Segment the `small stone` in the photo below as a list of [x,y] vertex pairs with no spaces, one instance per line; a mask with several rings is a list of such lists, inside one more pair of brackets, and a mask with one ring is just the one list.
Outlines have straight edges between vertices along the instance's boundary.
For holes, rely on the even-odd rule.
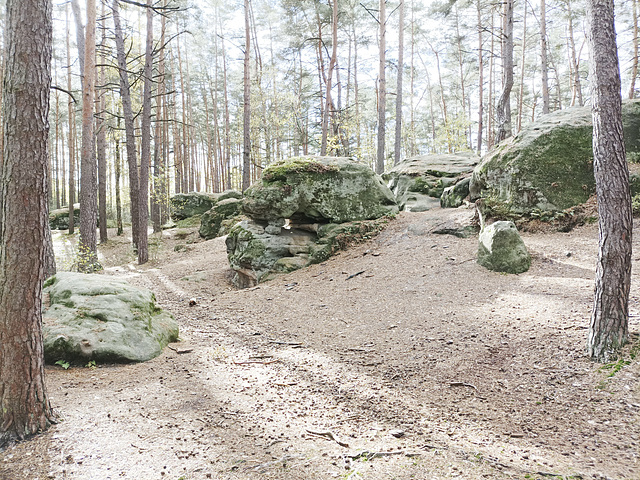
[[403,430],[399,429],[394,429],[390,431],[389,430],[389,434],[394,437],[397,438],[401,438],[405,436],[405,432]]

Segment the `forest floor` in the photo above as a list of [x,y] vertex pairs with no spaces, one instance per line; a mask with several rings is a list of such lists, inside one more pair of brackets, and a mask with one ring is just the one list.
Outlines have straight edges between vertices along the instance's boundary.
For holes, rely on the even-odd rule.
[[[351,248],[318,265],[279,277],[253,288],[239,291],[230,285],[224,238],[201,242],[195,229],[168,230],[153,240],[149,265],[136,266],[127,238],[114,236],[100,248],[105,272],[153,290],[160,305],[173,313],[181,326],[181,340],[154,360],[140,364],[45,369],[49,396],[60,421],[45,433],[0,452],[0,479],[361,479],[640,479],[640,354],[640,282],[638,266],[640,253],[635,252],[630,319],[631,342],[617,364],[599,365],[584,356],[592,297],[598,238],[597,225],[584,225],[569,232],[523,233],[523,238],[534,258],[529,272],[515,276],[489,272],[475,262],[477,239],[428,234],[427,224],[438,211],[400,214],[377,238]],[[73,250],[68,235],[55,240]],[[635,235],[634,250],[640,252],[640,240]]]

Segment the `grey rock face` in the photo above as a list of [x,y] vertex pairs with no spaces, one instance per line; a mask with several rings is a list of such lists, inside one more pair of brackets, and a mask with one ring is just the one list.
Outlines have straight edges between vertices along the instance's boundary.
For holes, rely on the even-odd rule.
[[507,221],[499,221],[485,227],[481,232],[479,238],[478,259],[478,263],[488,269],[494,271],[516,274],[525,272],[530,268],[531,258],[513,222]]
[[156,357],[168,343],[178,339],[178,326],[172,316],[155,305],[155,297],[151,291],[132,286],[125,281],[104,275],[93,275],[65,272],[61,272],[46,281],[44,293],[49,299],[49,305],[43,313],[43,329],[45,360],[51,364],[59,360],[85,362],[92,360],[100,362],[141,362]]

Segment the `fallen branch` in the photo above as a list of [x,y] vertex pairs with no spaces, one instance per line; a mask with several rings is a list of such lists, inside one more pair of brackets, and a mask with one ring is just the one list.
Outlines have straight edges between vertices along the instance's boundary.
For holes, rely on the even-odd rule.
[[234,360],[233,363],[237,365],[256,364],[268,365],[279,361],[279,359],[276,359],[267,361],[253,360],[241,361],[239,362]]
[[193,351],[193,348],[185,348],[181,349],[181,348],[172,347],[171,345],[167,345],[168,348],[174,351],[178,354],[184,354],[189,353]]
[[449,386],[452,387],[460,386],[472,388],[477,391],[478,390],[477,387],[471,384],[463,382],[450,382]]
[[290,346],[294,348],[299,348],[303,347],[303,344],[299,342],[287,342],[281,341],[271,340],[268,342],[272,344]]
[[350,459],[355,460],[359,458],[363,458],[368,461],[373,459],[382,457],[386,456],[399,455],[416,456],[421,454],[417,453],[418,452],[412,453],[408,453],[404,450],[398,450],[400,451],[374,452],[364,451],[357,454],[348,456]]
[[307,429],[306,431],[310,434],[325,438],[329,440],[334,441],[340,446],[348,448],[350,446],[345,442],[343,442],[338,439],[331,431],[316,431]]
[[351,279],[355,277],[364,273],[365,273],[366,270],[364,270],[359,272],[358,272],[354,274],[348,276],[346,279],[347,280]]

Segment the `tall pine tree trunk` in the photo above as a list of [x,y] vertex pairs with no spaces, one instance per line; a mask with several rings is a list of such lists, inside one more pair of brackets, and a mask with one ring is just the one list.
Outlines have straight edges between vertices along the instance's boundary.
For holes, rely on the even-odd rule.
[[599,250],[596,271],[594,304],[588,337],[587,350],[592,359],[599,361],[608,361],[616,358],[618,351],[628,340],[628,306],[631,276],[632,232],[633,227],[629,186],[629,173],[627,165],[623,135],[620,89],[621,85],[614,25],[614,0],[588,0],[587,7],[590,78],[593,120],[594,169],[599,218]]
[[145,55],[143,98],[142,122],[141,157],[139,184],[139,224],[138,249],[138,264],[145,264],[148,260],[148,218],[149,180],[149,168],[151,157],[151,105],[153,73],[152,69],[153,35],[153,13],[151,0],[147,0],[146,16],[147,20],[147,29]]
[[[106,80],[105,69],[105,65],[106,61],[104,53],[106,46],[106,28],[103,28],[99,56],[100,62],[99,72],[98,91],[96,125],[97,159],[98,175],[98,220],[100,243],[108,241],[107,224],[107,173],[106,150],[106,124],[104,120],[106,114],[105,85]],[[102,9],[101,18],[105,19],[105,7],[102,3]]]
[[405,10],[405,0],[400,0],[399,9],[399,26],[398,49],[398,69],[397,76],[396,99],[395,137],[394,150],[394,166],[400,162],[401,155],[402,137],[403,82],[404,70],[404,32]]
[[379,5],[379,61],[378,84],[378,103],[377,107],[378,117],[377,146],[377,151],[375,167],[376,174],[383,174],[385,167],[385,146],[386,124],[386,0],[380,0]]
[[503,82],[502,90],[496,110],[496,121],[497,125],[496,144],[511,136],[512,127],[511,122],[510,97],[512,88],[514,83],[513,74],[514,67],[513,58],[513,0],[505,0],[503,18],[502,41]]
[[245,26],[245,40],[244,63],[244,89],[243,112],[243,144],[242,183],[242,191],[248,189],[251,183],[251,171],[250,173],[251,162],[250,158],[251,152],[251,141],[250,128],[251,110],[250,87],[251,83],[250,76],[250,44],[251,40],[250,35],[249,8],[249,0],[244,0]]
[[548,59],[547,54],[548,50],[547,46],[546,23],[546,0],[540,0],[540,15],[541,57],[541,82],[543,106],[543,114],[546,114],[550,112],[550,102],[548,80]]
[[96,62],[95,57],[96,35],[96,7],[95,0],[87,0],[87,19],[84,56],[84,74],[83,97],[81,168],[80,213],[80,232],[78,270],[85,272],[92,272],[100,268],[97,257],[96,233],[97,217],[97,188],[94,125],[94,107]]
[[139,197],[139,180],[137,160],[136,144],[134,132],[134,120],[131,101],[130,86],[128,77],[127,66],[121,22],[119,12],[119,0],[113,0],[113,16],[115,28],[115,39],[119,71],[120,85],[120,91],[125,125],[125,129],[127,160],[129,169],[129,183],[131,210],[132,236],[134,248],[138,249],[138,241],[140,228]]
[[2,108],[4,149],[0,174],[0,449],[16,439],[22,439],[46,429],[54,419],[46,391],[44,377],[44,356],[42,340],[42,286],[45,273],[44,257],[48,219],[47,188],[49,94],[51,82],[52,24],[52,6],[50,1],[32,0],[7,0],[5,30],[5,52],[6,64]]
[[325,156],[327,152],[328,133],[329,119],[334,109],[331,92],[333,79],[333,74],[337,58],[337,39],[338,9],[337,0],[333,0],[332,13],[332,54],[330,59],[328,72],[326,76],[325,105],[322,118],[321,141],[321,150],[320,155]]

